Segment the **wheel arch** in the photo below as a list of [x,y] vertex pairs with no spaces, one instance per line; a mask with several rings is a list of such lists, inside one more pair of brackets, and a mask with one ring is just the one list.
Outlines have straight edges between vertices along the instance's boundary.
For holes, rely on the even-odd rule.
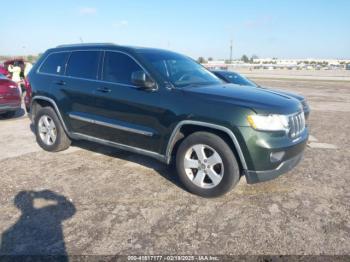
[[42,108],[48,106],[52,107],[55,111],[64,129],[67,133],[69,133],[61,114],[59,110],[57,105],[54,100],[48,97],[40,96],[35,96],[32,98],[30,110],[31,114],[31,120],[34,121],[36,113]]
[[236,157],[242,170],[248,170],[247,165],[240,145],[234,133],[228,128],[224,126],[203,122],[199,121],[185,120],[177,124],[172,133],[168,142],[166,150],[166,157],[167,163],[170,163],[172,157],[176,152],[177,148],[183,139],[190,134],[199,131],[205,131],[216,134],[222,138],[229,145]]

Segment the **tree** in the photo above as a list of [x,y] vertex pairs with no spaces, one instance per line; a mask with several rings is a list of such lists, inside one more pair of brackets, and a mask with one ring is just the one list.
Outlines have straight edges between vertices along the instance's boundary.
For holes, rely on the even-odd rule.
[[254,61],[254,59],[258,59],[259,57],[257,55],[253,54],[250,59],[250,62],[253,63]]
[[248,56],[244,54],[241,58],[241,61],[245,62],[243,63],[248,63],[249,61],[249,60]]
[[28,55],[27,57],[27,61],[31,63],[33,63],[33,62],[35,59],[36,58],[32,55]]
[[205,57],[199,57],[197,60],[197,62],[203,64],[201,63],[206,63],[207,61],[203,58]]

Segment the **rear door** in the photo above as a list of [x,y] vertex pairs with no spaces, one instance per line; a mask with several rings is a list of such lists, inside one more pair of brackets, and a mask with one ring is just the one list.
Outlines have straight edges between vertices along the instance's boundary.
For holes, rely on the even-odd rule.
[[56,87],[61,90],[62,96],[61,106],[64,108],[65,116],[68,121],[71,131],[82,134],[89,134],[92,127],[91,122],[86,120],[91,119],[95,113],[95,101],[94,92],[99,86],[98,80],[98,75],[101,52],[93,50],[89,51],[72,51],[69,58],[66,66],[65,75],[61,80],[56,82]]

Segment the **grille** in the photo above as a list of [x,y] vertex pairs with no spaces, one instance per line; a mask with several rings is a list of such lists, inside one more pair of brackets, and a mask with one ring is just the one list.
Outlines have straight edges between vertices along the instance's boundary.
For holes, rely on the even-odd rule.
[[289,128],[290,126],[289,134],[291,138],[294,138],[304,131],[305,127],[305,121],[304,112],[300,112],[300,113],[293,115],[289,117]]

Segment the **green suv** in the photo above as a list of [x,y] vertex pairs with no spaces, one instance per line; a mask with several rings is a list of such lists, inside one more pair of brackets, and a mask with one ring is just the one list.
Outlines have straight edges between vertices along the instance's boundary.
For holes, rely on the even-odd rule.
[[60,151],[68,148],[72,140],[87,140],[149,156],[168,164],[175,163],[180,180],[189,191],[204,197],[214,197],[226,193],[237,184],[241,176],[245,176],[248,183],[254,183],[272,179],[290,170],[298,164],[302,157],[308,136],[302,104],[293,97],[268,90],[248,88],[225,83],[189,57],[165,50],[122,46],[111,44],[81,44],[60,46],[47,50],[31,71],[28,77],[31,91],[30,115],[34,125],[38,144],[47,151]]

